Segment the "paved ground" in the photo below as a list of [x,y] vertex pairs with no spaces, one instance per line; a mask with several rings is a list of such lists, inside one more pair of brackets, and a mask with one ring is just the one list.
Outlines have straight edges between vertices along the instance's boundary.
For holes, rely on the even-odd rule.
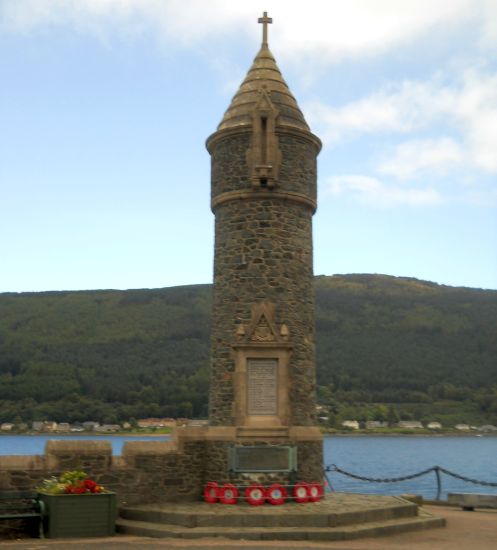
[[447,518],[448,527],[444,528],[377,538],[362,539],[353,541],[338,542],[308,543],[304,541],[289,541],[281,542],[263,541],[259,542],[233,541],[222,539],[205,539],[192,541],[163,539],[161,540],[128,536],[119,536],[101,539],[42,540],[33,539],[20,541],[0,541],[0,550],[131,550],[135,549],[142,550],[202,550],[208,548],[214,548],[222,550],[260,550],[264,549],[307,550],[400,550],[497,550],[497,510],[466,512],[455,508],[426,506],[427,512]]

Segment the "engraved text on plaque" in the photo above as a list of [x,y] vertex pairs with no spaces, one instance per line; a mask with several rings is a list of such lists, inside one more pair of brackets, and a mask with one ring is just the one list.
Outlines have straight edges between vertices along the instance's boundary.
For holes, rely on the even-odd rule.
[[279,472],[296,470],[297,464],[297,448],[288,446],[246,446],[244,447],[232,447],[229,451],[229,459],[230,469],[239,472]]
[[278,411],[277,408],[277,369],[278,363],[277,359],[248,359],[247,368],[247,389],[248,393],[247,400],[247,414],[252,415],[276,415]]

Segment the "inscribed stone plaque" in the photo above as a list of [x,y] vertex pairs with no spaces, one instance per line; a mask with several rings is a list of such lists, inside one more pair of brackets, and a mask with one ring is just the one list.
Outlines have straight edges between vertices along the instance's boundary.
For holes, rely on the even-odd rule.
[[277,369],[278,363],[277,359],[248,359],[247,368],[247,414],[252,415],[277,415]]
[[296,454],[294,448],[287,446],[252,446],[248,447],[236,447],[232,449],[232,456],[230,460],[231,467],[234,471],[243,472],[255,472],[290,471],[296,469]]

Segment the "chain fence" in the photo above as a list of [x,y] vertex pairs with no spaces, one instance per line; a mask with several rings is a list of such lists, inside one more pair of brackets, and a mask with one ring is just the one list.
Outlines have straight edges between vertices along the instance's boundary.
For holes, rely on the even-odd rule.
[[333,490],[328,474],[331,472],[336,472],[345,476],[361,481],[377,483],[396,483],[414,479],[434,472],[436,477],[437,487],[437,493],[436,500],[440,500],[442,492],[442,482],[441,473],[465,482],[488,487],[497,487],[497,483],[479,480],[467,477],[451,471],[445,468],[438,466],[434,466],[418,472],[400,477],[390,478],[372,478],[349,472],[341,468],[334,464],[325,467],[325,476],[331,490]]

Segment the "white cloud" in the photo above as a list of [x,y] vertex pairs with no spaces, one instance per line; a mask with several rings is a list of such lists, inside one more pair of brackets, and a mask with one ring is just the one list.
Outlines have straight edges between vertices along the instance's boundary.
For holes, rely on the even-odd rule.
[[224,0],[140,0],[2,0],[2,17],[4,26],[14,31],[25,32],[32,31],[39,27],[47,27],[59,25],[72,26],[79,30],[94,31],[97,27],[127,33],[132,32],[157,33],[182,45],[202,43],[216,35],[227,32],[238,32],[242,22],[247,29],[251,20],[254,24],[252,30],[257,29],[255,21],[261,10],[254,4]]
[[[267,10],[274,19],[269,40],[276,45],[278,58],[285,58],[285,63],[302,63],[302,78],[314,69],[312,63],[324,65],[345,59],[362,59],[366,56],[395,52],[401,47],[426,37],[453,31],[456,38],[471,34],[483,49],[497,51],[497,0],[491,0],[363,0],[308,0],[304,4],[299,0],[255,0],[251,2],[218,0],[0,0],[0,29],[25,34],[61,25],[108,40],[114,33],[154,36],[174,50],[174,46],[201,50],[208,41],[235,34],[237,42],[249,35],[253,41],[261,34],[255,21],[262,11]],[[459,77],[446,71],[446,81],[441,67],[438,77],[428,81],[404,81],[386,86],[361,99],[334,108],[318,100],[303,105],[306,115],[325,142],[334,143],[359,137],[398,134],[404,135],[405,143],[392,146],[377,166],[378,173],[408,180],[428,170],[442,174],[453,167],[474,168],[492,174],[497,172],[497,76],[484,68],[462,71]],[[341,176],[331,185],[335,191],[347,187],[359,198],[372,202],[375,195],[385,203],[432,204],[440,200],[440,194],[431,189],[394,188],[378,179],[361,176]],[[209,62],[232,77],[238,69],[218,51],[218,56]]]
[[483,20],[482,31],[480,35],[480,44],[483,49],[494,50],[492,51],[497,52],[497,3],[493,0],[484,0],[483,3],[482,10]]
[[304,108],[312,125],[321,128],[320,133],[326,141],[333,142],[364,134],[392,132],[408,133],[421,128],[438,116],[442,114],[451,98],[452,94],[450,90],[442,88],[437,89],[435,85],[428,83],[407,81],[395,85],[391,85],[364,98],[351,102],[340,107],[331,107],[321,102],[317,101],[307,103]]
[[402,143],[397,146],[393,154],[387,159],[383,160],[378,167],[379,173],[390,175],[400,179],[409,179],[421,172],[431,171],[429,173],[445,174],[449,170],[461,165],[464,161],[465,153],[462,147],[452,139],[445,137],[438,139],[413,140]]
[[493,173],[497,172],[497,74],[484,74],[471,70],[465,73],[463,88],[454,97],[452,114],[463,126],[473,164],[483,170]]
[[437,204],[441,202],[441,195],[435,190],[430,188],[424,189],[408,188],[391,185],[386,184],[376,178],[362,175],[348,174],[329,178],[327,187],[325,192],[335,195],[340,195],[345,194],[358,201],[367,204],[379,207],[390,207],[400,205],[423,206]]
[[400,2],[389,0],[351,0],[344,2],[337,0],[311,0],[304,3],[309,17],[303,16],[302,1],[274,2],[276,15],[280,10],[284,23],[282,27],[282,36],[278,35],[278,43],[283,45],[283,50],[290,48],[291,54],[299,55],[305,50],[312,53],[311,58],[315,58],[317,52],[322,63],[332,62],[347,58],[368,56],[383,53],[409,43],[421,35],[434,30],[439,24],[446,28],[450,25],[466,22],[474,10],[476,0],[436,0],[404,0]]
[[436,32],[437,25],[446,29],[452,25],[465,25],[469,19],[476,19],[475,32],[483,36],[482,41],[485,47],[497,44],[497,31],[490,22],[497,16],[497,3],[486,0],[406,0],[399,2],[388,0],[349,0],[345,2],[334,0],[308,0],[304,4],[299,0],[256,0],[249,2],[224,0],[1,0],[3,24],[13,30],[28,32],[38,27],[57,25],[69,25],[81,30],[102,33],[107,29],[116,28],[121,32],[155,32],[183,46],[199,44],[223,34],[247,34],[253,37],[261,33],[254,21],[264,9],[274,18],[274,25],[270,32],[278,46],[278,52],[288,59],[309,53],[315,59],[317,51],[322,64],[341,59],[381,53],[411,42],[422,34]]
[[[461,73],[455,85],[441,84],[439,79],[423,82],[406,81],[373,93],[369,96],[336,108],[317,102],[308,104],[306,110],[312,125],[327,142],[334,143],[370,134],[408,134],[414,137],[385,155],[391,157],[381,162],[378,168],[380,172],[403,178],[411,177],[421,170],[429,169],[443,173],[448,168],[463,164],[470,168],[476,168],[484,172],[497,173],[497,74],[480,70],[469,69]],[[431,137],[415,138],[419,131],[429,132]]]

